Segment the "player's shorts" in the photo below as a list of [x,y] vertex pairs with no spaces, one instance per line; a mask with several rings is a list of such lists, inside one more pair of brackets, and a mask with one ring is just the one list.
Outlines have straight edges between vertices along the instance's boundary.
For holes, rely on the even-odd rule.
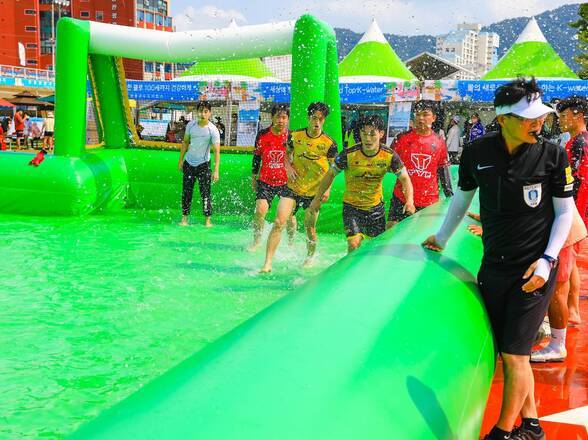
[[376,237],[385,231],[386,222],[384,202],[370,209],[366,210],[357,208],[349,204],[345,203],[343,205],[343,220],[346,236],[351,237],[360,234],[370,237]]
[[315,196],[303,196],[298,194],[288,187],[286,185],[284,189],[283,189],[281,197],[289,198],[294,200],[296,205],[293,212],[293,216],[301,207],[304,211],[309,207],[314,197]]
[[24,136],[24,131],[22,130],[16,130],[16,132],[15,133],[17,138],[23,138]]
[[[411,215],[404,212],[404,207],[405,203],[395,196],[393,196],[391,200],[390,205],[388,217],[388,221],[400,222]],[[425,208],[426,207],[416,207],[417,212]]]
[[478,285],[492,328],[497,346],[498,352],[516,355],[530,355],[537,333],[547,311],[550,301],[555,289],[557,266],[552,269],[549,278],[543,287],[531,293],[525,293],[521,287],[528,281],[521,278],[526,269],[509,270],[490,268],[482,264],[478,276]]
[[269,206],[271,206],[273,200],[276,196],[281,197],[283,192],[286,187],[286,185],[277,186],[273,186],[266,183],[260,180],[257,180],[257,185],[256,200],[262,199],[267,201]]
[[557,274],[557,282],[565,282],[570,280],[571,274],[576,261],[576,258],[580,251],[580,248],[582,244],[582,241],[574,244],[563,248],[561,250],[558,257],[559,263]]
[[47,137],[52,137],[54,134],[54,132],[52,131],[45,131],[44,136]]

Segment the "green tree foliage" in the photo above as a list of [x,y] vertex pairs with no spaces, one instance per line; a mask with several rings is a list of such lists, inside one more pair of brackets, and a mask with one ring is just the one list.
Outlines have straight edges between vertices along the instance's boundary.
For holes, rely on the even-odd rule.
[[578,43],[578,47],[581,53],[573,58],[580,64],[580,69],[577,73],[580,78],[584,79],[588,79],[588,3],[584,3],[579,6],[578,14],[581,18],[579,20],[570,24],[571,27],[578,29],[577,37]]

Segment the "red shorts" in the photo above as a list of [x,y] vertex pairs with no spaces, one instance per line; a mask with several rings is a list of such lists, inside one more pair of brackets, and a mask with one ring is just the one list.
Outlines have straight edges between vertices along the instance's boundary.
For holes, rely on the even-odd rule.
[[582,244],[582,240],[570,246],[565,247],[560,251],[558,259],[559,263],[556,281],[559,283],[569,281],[571,276],[571,273],[576,262],[576,258],[580,250]]

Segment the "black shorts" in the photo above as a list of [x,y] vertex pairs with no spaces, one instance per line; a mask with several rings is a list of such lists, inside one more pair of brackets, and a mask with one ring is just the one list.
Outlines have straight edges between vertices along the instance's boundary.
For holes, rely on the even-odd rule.
[[[392,221],[399,222],[410,216],[410,214],[404,212],[404,207],[405,203],[403,202],[395,196],[391,199],[390,206],[388,216],[388,221]],[[417,212],[425,208],[426,207],[416,207]]]
[[515,271],[507,271],[490,268],[482,264],[478,276],[478,285],[493,331],[498,352],[517,355],[530,355],[538,331],[546,313],[552,296],[555,289],[557,268],[552,269],[548,280],[543,287],[532,293],[526,293],[522,291],[522,286],[528,281],[521,278],[526,268]]
[[361,233],[369,237],[376,237],[385,231],[386,222],[384,202],[370,209],[366,210],[360,209],[345,203],[343,205],[343,220],[346,236],[351,237]]
[[24,136],[24,131],[22,130],[16,130],[16,132],[15,133],[17,138],[23,138]]
[[271,206],[273,200],[276,196],[281,197],[283,192],[287,185],[277,186],[273,186],[266,183],[260,180],[257,180],[257,185],[256,200],[262,199],[267,201],[269,206]]
[[314,197],[315,196],[303,196],[296,193],[291,189],[289,187],[285,186],[282,192],[281,197],[289,198],[295,200],[295,207],[293,211],[293,216],[297,212],[299,208],[306,210],[310,205]]
[[44,136],[47,137],[52,137],[54,133],[53,131],[45,131]]

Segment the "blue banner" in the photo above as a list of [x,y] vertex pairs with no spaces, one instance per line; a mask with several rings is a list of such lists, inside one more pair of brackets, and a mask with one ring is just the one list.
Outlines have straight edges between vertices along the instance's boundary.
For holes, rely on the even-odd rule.
[[289,103],[291,98],[291,87],[290,83],[260,83],[260,92],[263,99],[272,102],[285,103]]
[[127,85],[128,95],[130,99],[143,100],[187,101],[198,101],[199,95],[199,86],[198,82],[167,81],[142,81],[128,80]]
[[[461,80],[458,83],[458,91],[460,96],[464,101],[485,102],[493,102],[495,91],[499,86],[508,82],[504,80],[499,81]],[[573,94],[588,96],[588,81],[570,80],[553,80],[551,81],[538,81],[539,86],[543,89],[543,101],[547,102],[557,98],[561,99],[569,96]]]
[[386,103],[387,89],[386,83],[344,83],[339,86],[340,91],[341,103],[344,104],[369,103]]

